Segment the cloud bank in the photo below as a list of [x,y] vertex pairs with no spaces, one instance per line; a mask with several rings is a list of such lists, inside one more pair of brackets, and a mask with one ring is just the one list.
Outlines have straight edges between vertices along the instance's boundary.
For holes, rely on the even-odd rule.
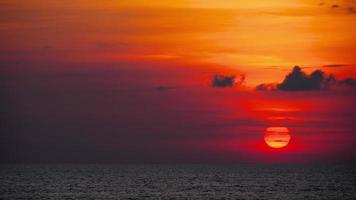
[[315,70],[309,75],[302,71],[301,67],[295,66],[290,73],[285,76],[284,80],[280,83],[275,84],[273,83],[263,83],[257,86],[256,85],[256,90],[263,91],[279,90],[284,91],[302,91],[323,90],[327,90],[339,86],[356,86],[356,80],[352,78],[347,78],[342,80],[338,80],[332,75],[325,75],[324,71],[319,70]]

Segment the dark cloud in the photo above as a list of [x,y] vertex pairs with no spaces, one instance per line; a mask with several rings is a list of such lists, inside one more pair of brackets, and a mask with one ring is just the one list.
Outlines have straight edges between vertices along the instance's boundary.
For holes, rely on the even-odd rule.
[[244,82],[245,78],[245,76],[241,75],[239,78],[239,80],[236,80],[236,76],[232,75],[231,76],[223,75],[215,75],[212,80],[212,87],[222,88],[233,87],[235,85],[240,85]]
[[330,6],[330,8],[335,9],[339,8],[340,6],[336,4],[334,4]]
[[277,85],[277,89],[282,90],[288,91],[309,90],[318,90],[323,89],[325,88],[325,84],[324,80],[325,80],[324,74],[322,71],[318,70],[315,71],[309,76],[303,72],[301,68],[299,66],[295,66],[290,74],[288,74],[285,78],[283,82]]
[[322,67],[330,68],[341,67],[349,66],[350,65],[342,64],[332,64],[328,65],[323,65]]
[[337,82],[339,84],[337,85],[346,86],[356,86],[356,80],[352,78],[347,78],[342,80],[341,80]]
[[266,90],[271,91],[271,90],[292,91],[304,91],[321,90],[325,90],[329,89],[333,87],[342,86],[356,86],[356,82],[353,78],[349,78],[341,80],[337,80],[333,75],[325,75],[324,71],[319,70],[315,70],[309,75],[302,71],[302,68],[296,65],[289,74],[285,78],[282,82],[277,84],[271,83],[268,84],[264,83],[257,86],[255,90],[262,91]]
[[217,75],[215,75],[212,80],[212,86],[215,87],[233,87],[234,83],[235,83],[235,78],[237,77],[233,76]]
[[256,85],[256,90],[261,91],[268,91],[275,90],[276,88],[276,84],[272,83],[264,83],[262,84],[261,84],[257,86]]

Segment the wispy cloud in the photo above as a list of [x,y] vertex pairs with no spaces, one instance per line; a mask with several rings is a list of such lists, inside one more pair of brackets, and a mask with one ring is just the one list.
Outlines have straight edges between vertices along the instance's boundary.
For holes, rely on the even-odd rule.
[[345,67],[356,66],[356,65],[348,64],[330,64],[328,65],[324,65],[321,67],[330,68],[334,68]]

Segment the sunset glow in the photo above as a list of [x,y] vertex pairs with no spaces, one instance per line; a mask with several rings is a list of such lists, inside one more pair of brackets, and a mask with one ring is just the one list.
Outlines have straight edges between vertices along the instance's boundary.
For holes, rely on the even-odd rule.
[[[48,162],[60,160],[66,161],[107,162],[177,162],[276,163],[353,162],[352,153],[355,149],[356,138],[355,133],[356,22],[355,1],[347,0],[263,0],[236,1],[232,0],[174,0],[170,1],[118,0],[1,0],[0,5],[0,88],[4,97],[0,99],[0,107],[4,114],[5,125],[0,145],[4,148],[2,158],[11,161]],[[24,147],[18,151],[17,146]]]
[[316,200],[339,199],[356,199],[356,0],[0,0],[0,199],[237,199],[312,199]]
[[[265,1],[222,1],[214,0],[208,1],[192,0],[188,1],[148,2],[138,0],[121,2],[117,1],[80,0],[70,1],[70,6],[65,1],[51,2],[40,0],[23,1],[13,0],[2,4],[1,12],[4,17],[1,23],[1,52],[13,52],[7,56],[2,53],[1,58],[8,63],[17,60],[36,62],[58,61],[63,62],[84,62],[117,63],[130,61],[163,64],[158,61],[183,62],[201,71],[207,71],[206,65],[214,65],[224,72],[246,74],[249,80],[246,84],[251,87],[262,82],[275,82],[281,79],[287,70],[296,64],[308,67],[307,71],[317,68],[339,64],[344,67],[325,67],[326,71],[343,77],[355,75],[354,65],[356,61],[354,56],[356,43],[354,39],[356,23],[355,16],[346,9],[353,6],[347,1],[337,1],[319,5],[319,1],[310,0],[296,1],[269,0]],[[341,5],[338,9],[330,9],[333,4]]]

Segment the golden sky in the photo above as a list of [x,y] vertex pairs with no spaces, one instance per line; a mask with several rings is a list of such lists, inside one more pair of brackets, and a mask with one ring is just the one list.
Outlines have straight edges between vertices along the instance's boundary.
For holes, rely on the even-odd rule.
[[[322,1],[310,0],[255,0],[243,1],[197,0],[151,1],[136,0],[130,1],[102,0],[66,0],[57,2],[41,0],[0,0],[0,25],[1,59],[5,61],[22,58],[26,60],[51,59],[85,60],[106,61],[135,60],[166,60],[200,63],[203,69],[205,63],[220,66],[225,70],[247,74],[248,84],[252,86],[262,82],[274,82],[280,80],[286,72],[294,65],[319,68],[325,65],[356,65],[356,10],[356,3],[352,0],[335,1],[331,0]],[[354,66],[332,67],[322,69],[343,76],[356,76]]]

